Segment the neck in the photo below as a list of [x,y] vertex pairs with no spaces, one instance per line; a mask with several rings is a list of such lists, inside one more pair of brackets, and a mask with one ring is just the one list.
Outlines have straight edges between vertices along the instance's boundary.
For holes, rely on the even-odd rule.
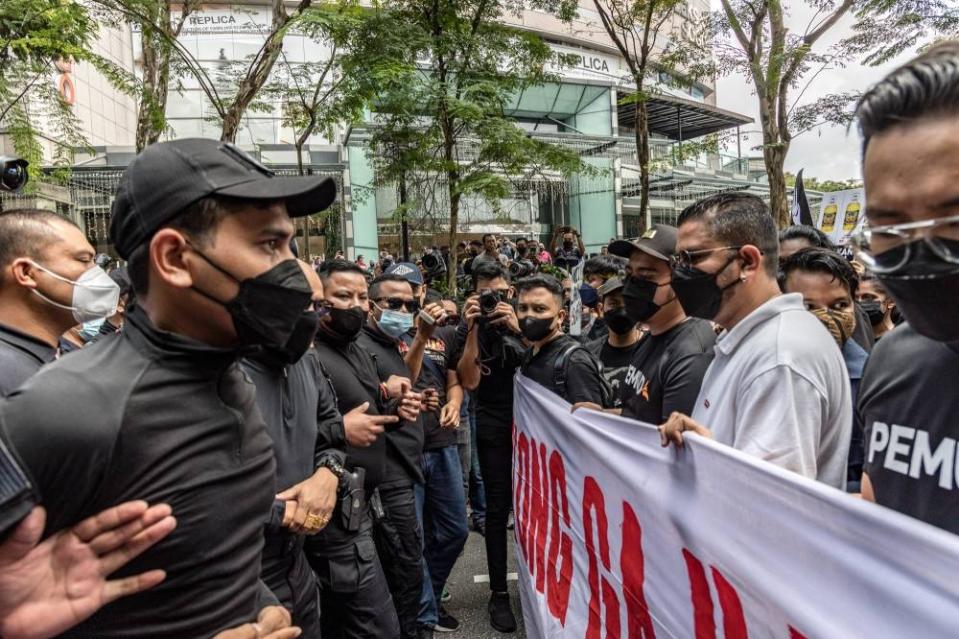
[[538,342],[533,344],[534,352],[537,352],[550,343],[561,337],[563,334],[561,329],[557,328],[551,335],[544,339]]
[[607,341],[609,345],[614,347],[623,348],[633,345],[639,340],[641,333],[638,328],[633,328],[632,330],[624,334],[618,334],[612,331],[609,332]]
[[651,335],[658,335],[666,332],[685,321],[687,317],[678,299],[674,297],[673,300],[665,305],[655,314],[647,322]]
[[[56,319],[51,312],[44,313],[26,300],[20,299],[13,299],[9,296],[0,296],[0,323],[37,339],[55,348],[61,335],[71,327],[73,323],[65,323]],[[58,310],[51,307],[51,311]]]
[[180,304],[172,303],[165,303],[152,294],[137,301],[155,328],[162,331],[176,334],[216,348],[230,348],[236,346],[236,340],[224,340],[222,331],[208,325],[192,322],[191,319],[197,315],[196,309],[182,309]]
[[734,309],[729,318],[725,318],[720,322],[718,316],[716,322],[729,331],[747,316],[767,302],[783,294],[776,283],[772,278],[763,277],[761,280],[753,282],[743,282],[737,285],[741,290],[734,293],[743,296],[742,301],[738,308]]
[[874,334],[877,338],[887,333],[895,328],[895,325],[887,315],[878,326],[874,328]]

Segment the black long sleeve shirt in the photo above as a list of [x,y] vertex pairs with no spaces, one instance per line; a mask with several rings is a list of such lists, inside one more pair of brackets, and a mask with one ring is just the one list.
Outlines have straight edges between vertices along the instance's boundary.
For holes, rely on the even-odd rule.
[[254,388],[239,368],[234,351],[218,349],[155,328],[141,309],[133,308],[122,333],[48,366],[0,404],[0,420],[38,488],[48,514],[45,535],[68,527],[111,506],[133,499],[170,504],[179,524],[171,534],[118,571],[113,577],[137,574],[152,569],[165,569],[167,579],[156,588],[115,601],[62,636],[92,638],[201,638],[255,620],[262,584],[259,580],[264,523],[276,495],[272,444],[254,401]]

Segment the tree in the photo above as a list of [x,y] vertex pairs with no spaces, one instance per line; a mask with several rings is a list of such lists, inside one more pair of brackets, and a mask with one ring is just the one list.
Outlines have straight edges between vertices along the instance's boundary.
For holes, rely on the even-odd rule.
[[132,90],[133,78],[93,51],[93,44],[98,34],[97,22],[82,4],[57,0],[25,0],[0,3],[0,130],[10,136],[15,152],[31,163],[32,171],[37,171],[44,161],[41,136],[54,142],[52,165],[66,167],[72,162],[73,148],[87,144],[69,101],[52,80],[57,69],[70,69],[75,62],[91,64],[117,86],[125,90]]
[[[551,79],[545,68],[555,55],[537,35],[502,24],[507,11],[520,8],[501,0],[398,0],[388,8],[392,18],[421,63],[419,68],[383,84],[373,106],[372,137],[369,156],[375,167],[379,184],[405,184],[408,179],[435,179],[436,189],[417,189],[419,193],[444,190],[443,215],[447,223],[449,247],[455,248],[462,200],[473,194],[491,203],[511,195],[513,178],[526,179],[548,170],[568,175],[585,168],[576,153],[535,139],[506,115],[509,106],[523,88],[535,86]],[[456,270],[449,269],[449,290],[456,292]],[[566,6],[563,15],[571,16],[572,7]]]
[[[690,85],[695,79],[712,75],[712,57],[704,42],[685,40],[676,33],[665,47],[661,46],[660,37],[667,30],[676,11],[686,5],[686,0],[593,0],[604,28],[625,61],[636,90],[628,99],[634,106],[637,159],[640,169],[640,217],[645,219],[649,205],[650,149],[648,122],[648,100],[658,92],[646,81],[650,70],[662,71],[679,84]],[[705,35],[706,23],[699,25],[691,25],[691,31]]]
[[[804,188],[808,191],[830,192],[860,188],[864,185],[861,180],[852,179],[839,181],[833,180],[825,180],[821,181],[814,177],[809,177],[803,176],[803,182]],[[793,173],[786,172],[785,177],[787,187],[791,188],[795,187],[796,177]]]
[[856,11],[857,22],[852,36],[844,40],[843,45],[850,53],[862,55],[865,63],[872,65],[879,65],[891,59],[931,38],[946,37],[959,37],[959,7],[954,0],[867,0],[860,4]]

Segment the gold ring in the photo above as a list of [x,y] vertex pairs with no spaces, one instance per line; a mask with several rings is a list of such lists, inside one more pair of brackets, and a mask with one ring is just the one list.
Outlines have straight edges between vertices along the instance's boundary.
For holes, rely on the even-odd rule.
[[330,516],[323,516],[312,513],[308,514],[304,523],[304,527],[310,530],[320,530],[326,526],[330,520]]

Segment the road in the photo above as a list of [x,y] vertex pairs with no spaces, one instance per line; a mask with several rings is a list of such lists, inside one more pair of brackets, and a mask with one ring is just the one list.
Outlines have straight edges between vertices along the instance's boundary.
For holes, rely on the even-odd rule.
[[448,583],[448,588],[453,598],[445,604],[447,611],[461,622],[460,629],[453,633],[435,633],[436,639],[521,639],[526,638],[515,578],[516,566],[513,532],[509,530],[509,571],[511,579],[508,584],[514,610],[519,626],[517,632],[509,634],[500,633],[492,629],[488,621],[487,606],[489,598],[489,588],[488,579],[477,583],[476,578],[484,579],[488,572],[486,564],[484,539],[477,533],[471,532],[463,553],[456,564]]

